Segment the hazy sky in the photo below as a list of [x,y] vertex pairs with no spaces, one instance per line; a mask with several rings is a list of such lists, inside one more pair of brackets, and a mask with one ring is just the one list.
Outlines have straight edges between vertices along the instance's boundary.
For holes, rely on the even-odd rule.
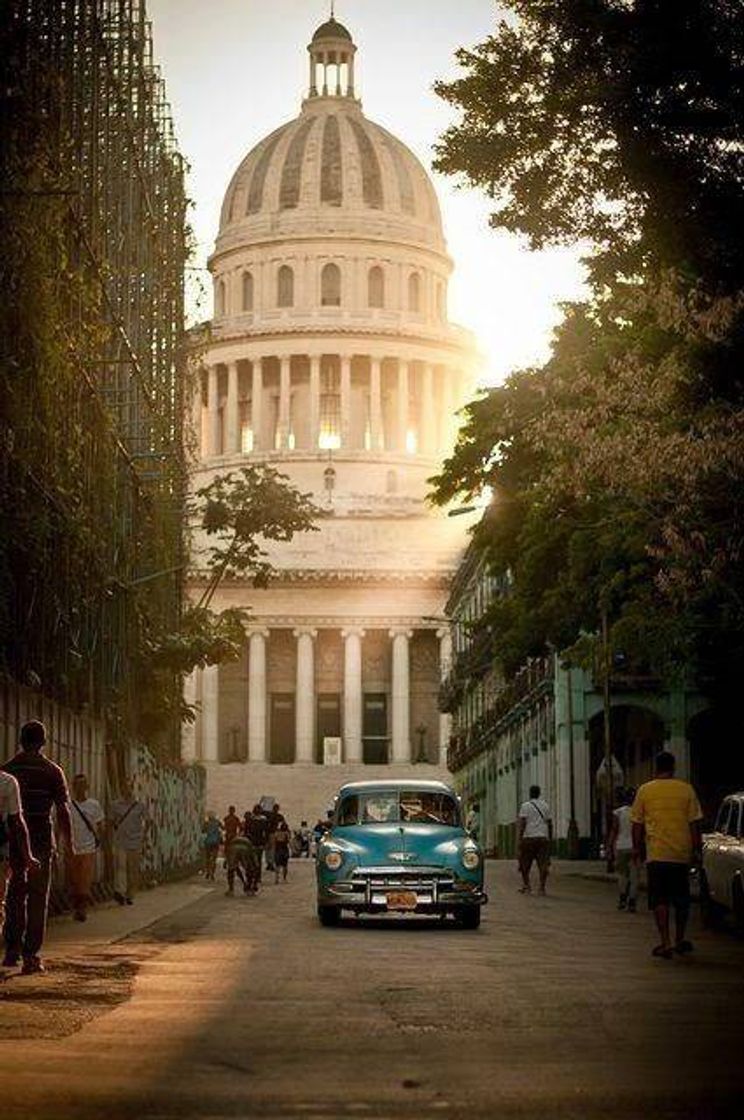
[[[316,27],[328,16],[329,4],[323,0],[148,0],[147,7],[153,26],[155,57],[163,68],[181,149],[190,164],[189,192],[194,204],[191,218],[198,245],[197,266],[203,267],[213,246],[223,194],[238,163],[253,146],[279,124],[298,115],[308,80],[307,45]],[[474,330],[487,361],[483,379],[494,383],[510,370],[545,358],[551,329],[559,317],[558,302],[575,296],[581,285],[576,253],[563,250],[531,255],[516,238],[487,228],[488,203],[477,193],[456,188],[454,181],[435,175],[449,248],[456,265],[450,291],[450,318]],[[415,152],[430,171],[433,143],[452,119],[452,110],[431,91],[435,79],[455,75],[454,50],[481,42],[492,30],[496,5],[489,0],[337,0],[336,17],[348,27],[358,47],[356,84],[366,116],[391,130]],[[211,289],[208,283],[199,317],[211,315]]]

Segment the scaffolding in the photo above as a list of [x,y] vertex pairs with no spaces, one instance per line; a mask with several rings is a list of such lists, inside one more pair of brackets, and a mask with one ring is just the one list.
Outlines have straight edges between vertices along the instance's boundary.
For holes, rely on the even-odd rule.
[[[0,14],[0,51],[4,70],[0,105],[0,218],[5,251],[0,278],[11,302],[0,314],[0,475],[5,545],[0,555],[0,634],[4,672],[78,708],[83,704],[108,713],[114,736],[129,740],[148,731],[147,652],[162,634],[177,630],[180,615],[186,466],[182,444],[185,364],[183,283],[187,251],[185,167],[178,150],[162,77],[153,62],[151,29],[142,0],[6,0]],[[175,709],[167,731],[156,732],[175,752],[178,734],[176,679],[164,704]]]

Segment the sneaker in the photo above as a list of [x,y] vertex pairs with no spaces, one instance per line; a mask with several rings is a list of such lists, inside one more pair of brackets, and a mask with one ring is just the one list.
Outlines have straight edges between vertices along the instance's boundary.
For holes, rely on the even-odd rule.
[[4,956],[2,963],[3,967],[7,967],[12,968],[17,966],[20,962],[20,954],[7,951]]
[[124,900],[126,905],[133,905],[133,898],[129,896],[126,896]]
[[27,975],[45,972],[45,968],[41,960],[38,956],[32,956],[24,958],[21,972],[23,975]]
[[83,922],[87,921],[87,915],[84,911],[80,910],[76,910],[73,914],[73,919],[79,922]]
[[118,904],[122,906],[125,905],[125,897],[119,891],[114,891],[113,897]]
[[625,897],[622,896],[618,899],[617,908],[620,912],[630,908],[630,904],[626,901]]

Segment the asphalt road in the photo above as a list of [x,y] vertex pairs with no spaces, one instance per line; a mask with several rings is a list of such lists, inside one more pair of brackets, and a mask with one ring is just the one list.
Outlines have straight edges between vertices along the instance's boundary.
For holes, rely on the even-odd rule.
[[439,922],[383,919],[324,930],[315,922],[310,865],[294,861],[287,885],[267,885],[259,898],[224,898],[222,883],[136,936],[54,963],[48,977],[7,980],[3,987],[19,1028],[0,1042],[0,1114],[8,1120],[135,1120],[266,1118],[433,1117],[696,1119],[741,1115],[744,944],[730,933],[693,930],[698,951],[688,959],[652,960],[653,932],[649,915],[616,913],[612,885],[556,874],[548,898],[519,896],[513,865],[489,865],[491,900],[480,931],[467,932]]

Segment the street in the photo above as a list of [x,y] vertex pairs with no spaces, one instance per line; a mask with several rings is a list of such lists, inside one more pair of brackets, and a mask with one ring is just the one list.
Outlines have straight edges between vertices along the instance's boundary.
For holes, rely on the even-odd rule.
[[[224,882],[180,887],[185,904],[124,939],[71,946],[53,934],[46,977],[11,977],[0,986],[0,1080],[3,1117],[42,1120],[103,1117],[154,1120],[263,1116],[276,1117],[579,1117],[708,1118],[732,1115],[744,1080],[741,1064],[744,944],[729,931],[703,932],[693,920],[696,954],[668,962],[650,959],[654,938],[650,915],[617,913],[613,885],[579,877],[565,865],[551,880],[549,898],[520,896],[512,863],[489,863],[490,902],[478,933],[431,921],[383,919],[323,930],[314,918],[312,864],[294,860],[287,885],[267,884],[258,898],[224,897]],[[108,917],[104,911],[91,917],[85,937]],[[69,922],[55,923],[68,939],[80,935]]]

